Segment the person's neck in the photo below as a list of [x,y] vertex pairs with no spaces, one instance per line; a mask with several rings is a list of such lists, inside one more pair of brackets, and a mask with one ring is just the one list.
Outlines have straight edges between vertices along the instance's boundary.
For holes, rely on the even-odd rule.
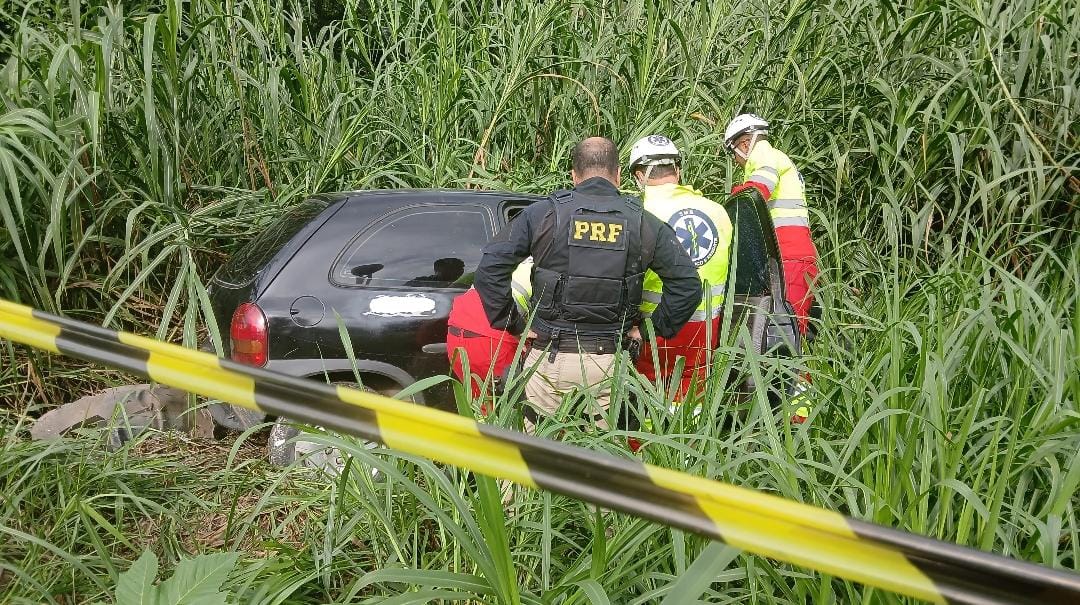
[[610,175],[598,174],[592,174],[581,177],[573,184],[576,186],[581,184],[592,179],[598,178],[602,179],[615,186],[614,179]]
[[666,177],[657,179],[650,179],[646,184],[646,186],[675,185],[679,184],[679,179],[675,176]]

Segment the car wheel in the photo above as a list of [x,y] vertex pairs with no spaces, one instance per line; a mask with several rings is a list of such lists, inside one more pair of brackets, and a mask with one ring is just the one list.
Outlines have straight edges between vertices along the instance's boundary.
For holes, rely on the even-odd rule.
[[301,434],[300,430],[284,419],[280,419],[272,426],[268,443],[269,461],[276,466],[291,466],[298,463],[305,467],[321,470],[332,476],[339,474],[344,467],[344,456],[337,448],[324,445],[315,441],[297,438]]
[[[266,421],[266,415],[261,412],[230,404],[217,402],[219,403],[210,403],[207,407],[215,425],[230,431],[241,432],[246,431]],[[205,339],[198,344],[198,350],[216,355],[216,351],[209,340]]]
[[[335,477],[344,469],[345,461],[344,454],[334,447],[330,447],[318,442],[302,438],[296,439],[302,431],[286,419],[278,419],[272,427],[268,441],[268,454],[270,463],[276,466],[292,466],[298,463],[304,467],[317,469]],[[374,393],[372,388],[362,387],[352,382],[333,382],[334,385],[355,388]],[[366,447],[375,447],[375,443],[367,443]],[[323,430],[320,426],[315,428]]]

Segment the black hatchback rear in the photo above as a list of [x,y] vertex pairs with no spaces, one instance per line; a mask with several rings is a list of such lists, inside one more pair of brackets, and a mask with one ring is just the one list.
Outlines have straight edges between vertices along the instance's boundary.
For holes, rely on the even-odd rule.
[[[394,392],[424,378],[449,372],[445,343],[447,318],[453,299],[470,286],[484,246],[521,208],[542,198],[525,194],[439,190],[387,190],[326,195],[307,199],[250,242],[214,275],[209,295],[227,356],[235,360],[296,376],[334,382],[355,382],[353,365],[341,334],[347,333],[357,370],[364,385],[383,392]],[[448,406],[449,390],[445,385],[414,396],[415,401]]]

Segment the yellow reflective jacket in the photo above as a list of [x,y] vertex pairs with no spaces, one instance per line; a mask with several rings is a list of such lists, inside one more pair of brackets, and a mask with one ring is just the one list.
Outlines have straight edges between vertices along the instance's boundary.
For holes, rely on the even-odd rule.
[[747,159],[745,166],[745,183],[763,185],[769,192],[766,198],[775,227],[801,226],[809,228],[809,219],[802,176],[789,157],[775,148],[766,140],[756,142]]
[[[702,196],[700,192],[682,184],[666,184],[645,187],[643,193],[644,209],[669,224],[695,264],[704,289],[702,301],[689,321],[703,321],[721,314],[729,267],[729,259],[733,229],[728,215],[723,206]],[[650,270],[645,275],[640,309],[646,317],[656,309],[660,301],[662,290],[662,279]]]

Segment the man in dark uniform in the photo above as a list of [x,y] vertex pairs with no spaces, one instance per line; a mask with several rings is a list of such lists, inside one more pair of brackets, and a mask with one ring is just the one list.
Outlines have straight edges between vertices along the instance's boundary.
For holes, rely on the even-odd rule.
[[547,200],[530,205],[484,248],[474,282],[492,326],[505,327],[511,334],[520,335],[526,327],[526,317],[516,308],[511,293],[511,274],[525,257],[534,257],[530,309],[535,313],[529,337],[535,338],[525,364],[536,369],[525,389],[531,409],[526,410],[527,429],[531,430],[535,416],[553,415],[562,403],[563,395],[575,389],[588,389],[600,408],[592,411],[599,427],[607,427],[602,417],[610,398],[610,374],[617,348],[626,338],[640,340],[639,313],[644,272],[651,268],[663,281],[662,299],[650,319],[657,334],[668,339],[676,334],[689,319],[703,296],[696,268],[669,225],[643,210],[639,199],[619,194],[619,156],[615,144],[606,138],[595,137],[584,140],[574,148],[571,176],[575,189],[556,191]]

